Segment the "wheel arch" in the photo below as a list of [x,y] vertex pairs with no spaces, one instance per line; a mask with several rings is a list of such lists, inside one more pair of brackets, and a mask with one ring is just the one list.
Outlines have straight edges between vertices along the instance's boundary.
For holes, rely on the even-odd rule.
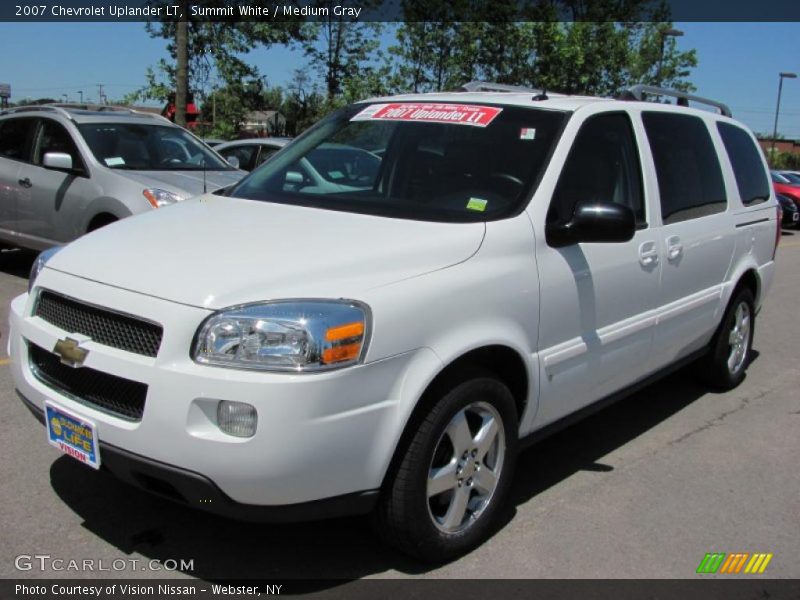
[[438,398],[455,384],[477,373],[483,373],[496,377],[508,387],[514,399],[518,419],[521,423],[529,404],[530,392],[533,380],[526,362],[520,351],[506,344],[496,343],[475,347],[453,358],[441,367],[425,386],[405,421],[382,480],[382,488],[397,468],[414,432]]

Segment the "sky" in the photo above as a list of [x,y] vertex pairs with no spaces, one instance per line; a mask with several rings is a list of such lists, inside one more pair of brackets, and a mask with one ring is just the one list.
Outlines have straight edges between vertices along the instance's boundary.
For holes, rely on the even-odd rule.
[[[145,85],[145,70],[167,56],[165,40],[149,38],[142,23],[4,23],[0,24],[0,82],[12,85],[12,99],[51,97],[61,101],[65,93],[70,101],[78,101],[81,90],[85,101],[98,99],[98,83],[103,83],[105,95],[114,100]],[[677,39],[680,49],[696,48],[699,62],[690,77],[700,95],[727,103],[736,117],[757,132],[771,133],[773,129],[780,72],[800,72],[800,52],[796,49],[800,35],[800,23],[693,23],[674,23],[685,34]],[[271,85],[285,85],[296,69],[308,69],[303,52],[281,47],[254,50],[247,56]],[[800,140],[800,78],[784,80],[778,132],[788,138]]]

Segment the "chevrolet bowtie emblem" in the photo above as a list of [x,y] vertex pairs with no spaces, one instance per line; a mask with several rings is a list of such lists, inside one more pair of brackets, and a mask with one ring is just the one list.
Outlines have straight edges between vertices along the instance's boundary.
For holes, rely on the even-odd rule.
[[79,347],[79,342],[70,338],[65,338],[57,342],[53,350],[54,353],[60,356],[61,363],[74,368],[81,367],[89,351]]

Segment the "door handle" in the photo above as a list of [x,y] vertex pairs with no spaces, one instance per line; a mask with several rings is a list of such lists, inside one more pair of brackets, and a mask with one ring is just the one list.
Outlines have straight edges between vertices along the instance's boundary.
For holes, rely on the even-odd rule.
[[29,188],[32,187],[32,183],[29,178],[25,178],[19,179],[18,182],[21,186],[25,188]]
[[658,260],[658,252],[656,244],[654,241],[648,241],[642,243],[639,247],[638,253],[639,255],[639,261],[642,266],[651,266],[657,264]]
[[680,242],[680,238],[677,236],[672,236],[666,239],[667,251],[667,259],[670,261],[674,261],[680,258],[682,254],[683,250],[683,246]]

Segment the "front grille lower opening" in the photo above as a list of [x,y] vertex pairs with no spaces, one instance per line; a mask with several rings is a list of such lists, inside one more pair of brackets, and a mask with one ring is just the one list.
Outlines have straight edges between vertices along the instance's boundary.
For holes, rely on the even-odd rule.
[[63,364],[57,355],[29,342],[29,356],[31,369],[34,376],[47,386],[76,400],[127,420],[140,421],[143,414],[148,387],[144,384],[87,367],[74,368]]

